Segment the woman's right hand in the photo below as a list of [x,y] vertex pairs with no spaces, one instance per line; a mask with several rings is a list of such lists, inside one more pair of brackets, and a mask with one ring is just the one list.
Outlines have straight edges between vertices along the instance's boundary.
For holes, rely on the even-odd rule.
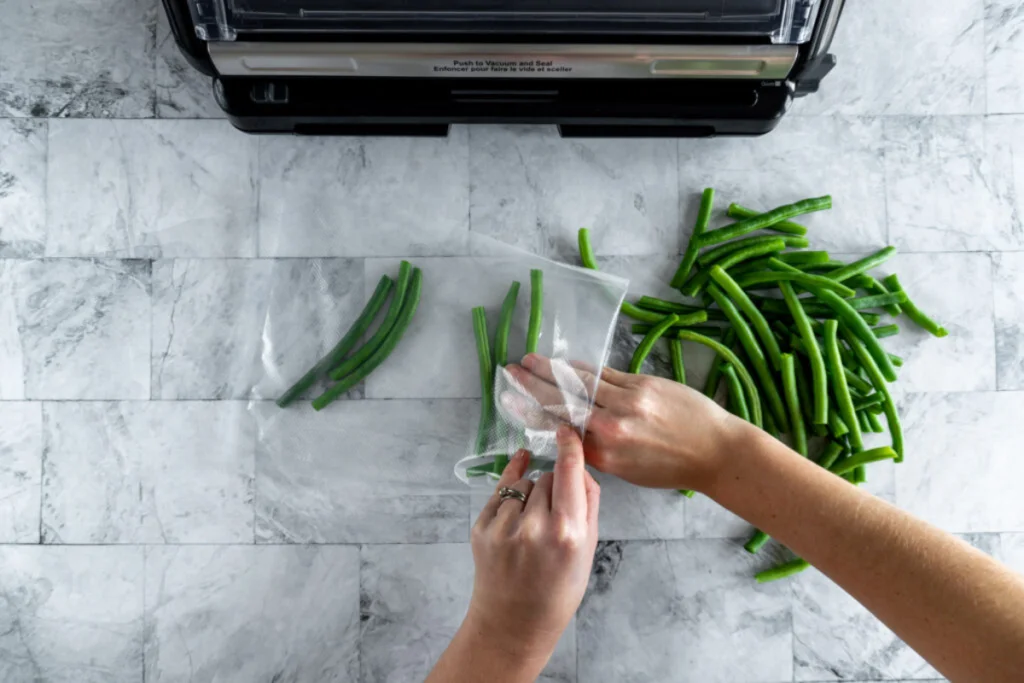
[[[663,378],[629,374],[606,368],[597,382],[597,392],[584,443],[587,462],[597,469],[641,486],[660,488],[705,490],[713,479],[737,434],[746,429],[746,423],[732,415],[702,394],[684,385]],[[505,367],[520,385],[543,406],[560,407],[564,402],[564,392],[557,387],[551,360],[532,353],[523,359],[521,366],[511,365]],[[576,368],[587,388],[594,386],[594,379],[587,371]]]

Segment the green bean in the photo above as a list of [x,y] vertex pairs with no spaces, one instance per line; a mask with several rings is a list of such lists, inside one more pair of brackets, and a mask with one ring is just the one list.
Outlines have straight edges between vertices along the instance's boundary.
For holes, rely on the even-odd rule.
[[538,269],[531,269],[530,273],[531,279],[531,304],[526,343],[526,354],[537,353],[543,320],[543,271]]
[[839,414],[849,431],[848,435],[851,446],[855,449],[863,449],[863,439],[861,429],[846,380],[845,369],[840,359],[838,337],[838,322],[834,320],[827,320],[824,324],[824,344],[826,355],[833,380],[833,393],[836,399]]
[[787,252],[779,255],[777,258],[786,263],[802,268],[807,268],[831,262],[828,251],[797,251],[795,252]]
[[385,361],[403,337],[416,312],[420,300],[422,285],[422,271],[415,267],[397,319],[389,335],[359,367],[313,401],[314,410],[319,411],[360,382]]
[[860,430],[864,433],[868,433],[872,431],[871,427],[866,418],[864,413],[858,412],[856,415]]
[[724,242],[748,234],[757,230],[770,227],[795,216],[831,208],[832,203],[830,195],[817,198],[805,199],[795,203],[778,207],[770,211],[743,219],[731,225],[705,233],[700,241],[700,246],[704,247]]
[[888,293],[890,294],[875,295],[855,298],[848,300],[849,305],[856,310],[861,310],[873,308],[884,308],[890,305],[896,305],[905,303],[906,299],[905,293],[901,292]]
[[821,352],[807,316],[803,309],[802,303],[798,298],[790,282],[782,281],[779,285],[787,305],[792,315],[798,331],[807,348],[812,374],[814,403],[813,418],[813,424],[826,424],[828,409],[828,390],[825,365]]
[[876,338],[880,339],[892,336],[898,335],[900,331],[898,324],[889,324],[871,328]]
[[307,390],[317,381],[323,377],[337,364],[342,361],[345,356],[363,336],[381,309],[389,294],[394,283],[387,275],[383,275],[379,281],[377,287],[359,315],[339,342],[275,402],[281,408],[286,407]]
[[824,436],[828,433],[827,428],[827,424],[815,424],[813,421],[813,396],[806,372],[803,364],[800,359],[794,357],[796,385],[798,398],[805,426],[808,430],[816,436]]
[[[889,289],[875,278],[865,273],[857,277],[859,287],[870,293],[879,295],[890,294]],[[900,315],[902,311],[900,306],[896,304],[890,304],[885,307],[886,312],[891,316],[896,317]]]
[[863,411],[875,406],[880,406],[883,399],[881,395],[877,393],[873,393],[868,396],[853,401],[853,409],[856,411]]
[[830,404],[829,413],[828,432],[833,438],[838,439],[849,434],[849,428],[844,420],[840,417],[836,408]]
[[757,389],[749,372],[744,366],[738,357],[726,346],[705,336],[686,330],[680,330],[676,335],[681,341],[690,341],[709,347],[725,360],[733,366],[748,395],[748,406],[751,417],[750,421],[758,427],[762,427],[762,413],[760,399]]
[[639,373],[643,363],[653,348],[656,341],[670,328],[678,322],[679,318],[674,314],[669,314],[658,324],[651,329],[636,348],[632,357],[629,368],[629,372],[635,374]]
[[[782,251],[786,247],[783,238],[773,238],[767,242],[742,248],[725,255],[716,264],[725,270],[741,262],[762,256]],[[700,293],[710,278],[710,273],[708,269],[701,269],[679,290],[686,296],[693,297]]]
[[841,282],[854,276],[862,274],[882,264],[894,255],[897,250],[893,247],[889,246],[861,259],[850,263],[843,267],[829,273],[828,277]]
[[413,266],[406,261],[401,261],[398,278],[394,295],[384,318],[376,331],[359,349],[330,372],[331,379],[337,381],[356,371],[386,340],[396,324],[402,308],[409,285]]
[[773,413],[776,424],[784,431],[789,431],[788,421],[783,403],[762,351],[750,329],[732,302],[716,285],[712,284],[708,290],[720,308],[729,318],[740,342],[751,362],[765,392],[769,410]]
[[[585,228],[580,228],[578,232],[578,247],[580,252],[581,262],[584,267],[591,270],[599,270],[593,252],[589,236],[589,230]],[[651,323],[657,323],[663,316],[644,311],[629,302],[622,302],[620,309],[623,314],[635,320]]]
[[637,306],[628,302],[623,302],[620,309],[623,314],[639,322],[650,324],[656,324],[664,318],[665,313],[641,309]]
[[866,410],[862,412],[865,417],[871,432],[876,433],[883,433],[883,429],[876,415],[871,410]]
[[819,466],[825,469],[829,469],[838,459],[843,453],[845,449],[844,445],[835,441],[828,441],[822,454],[818,461]]
[[681,384],[686,384],[686,374],[683,353],[683,349],[681,341],[675,337],[668,340],[670,356],[674,380]]
[[[713,362],[706,379],[704,390],[704,394],[709,398],[714,399],[717,392],[720,381],[723,363],[716,361]],[[725,332],[722,337],[722,344],[725,348],[729,348],[735,343],[735,330],[730,327]]]
[[491,462],[483,464],[467,467],[466,472],[466,476],[472,478],[487,475],[497,479],[498,475],[495,471],[494,466]]
[[[804,226],[790,221],[781,221],[765,228],[776,232],[800,236],[806,235],[808,229]],[[741,219],[750,218],[761,215],[761,212],[741,206],[735,203],[731,203],[727,210],[727,215],[732,218]]]
[[850,456],[834,464],[829,470],[835,474],[841,475],[854,470],[859,466],[863,466],[872,463],[897,458],[897,453],[889,446],[882,447],[866,450],[851,454]]
[[794,443],[794,449],[804,457],[808,457],[808,448],[806,431],[800,407],[796,384],[794,356],[788,353],[782,355],[782,361],[781,372],[785,399],[787,404],[790,427],[789,431]]
[[[844,375],[848,384],[851,389],[855,389],[863,393],[871,391],[872,385],[857,375],[848,368],[844,368]],[[789,340],[792,348],[806,356],[808,355],[807,347],[801,338],[792,335]],[[832,373],[826,368],[827,372]]]
[[743,290],[736,283],[719,265],[712,265],[710,271],[710,275],[726,294],[747,317],[750,321],[762,342],[774,369],[780,368],[780,358],[781,352],[765,318]]
[[834,259],[831,259],[822,263],[813,264],[806,267],[806,271],[816,271],[824,273],[833,271],[846,265],[846,263],[842,261]]
[[507,362],[508,341],[513,317],[521,284],[517,281],[513,281],[510,286],[502,305],[494,340],[494,360],[496,366],[504,367]]
[[672,313],[683,315],[698,312],[706,309],[701,307],[682,303],[674,302],[648,296],[641,296],[636,303],[637,307],[646,310],[653,311],[665,314]]
[[894,367],[890,359],[881,346],[865,320],[852,309],[847,302],[830,291],[816,288],[811,290],[819,299],[831,307],[835,311],[840,322],[861,341],[877,364],[883,375],[888,381],[895,381],[897,377]]
[[[908,295],[903,305],[903,311],[912,322],[933,335],[940,338],[948,335],[948,331],[920,310]],[[895,292],[905,292],[902,287],[896,274],[891,274],[882,281],[886,287]]]
[[713,207],[715,192],[713,188],[707,188],[703,191],[696,223],[681,261],[670,282],[670,286],[677,289],[685,283],[698,257],[700,246],[699,242],[708,225]]
[[765,583],[790,577],[807,569],[810,565],[807,561],[799,558],[793,560],[755,574],[755,578],[758,583]]
[[762,272],[749,273],[736,278],[737,284],[746,289],[759,289],[758,285],[772,284],[784,281],[789,281],[801,286],[810,285],[815,285],[831,290],[844,297],[855,297],[855,291],[844,285],[823,277],[801,272],[760,271]]
[[867,481],[866,472],[866,467],[863,465],[858,465],[853,472],[853,482],[856,486],[864,483]]
[[481,388],[481,408],[475,450],[476,454],[482,454],[486,449],[489,429],[493,412],[493,385],[495,368],[488,343],[486,308],[482,307],[474,307],[472,311],[472,320],[478,357],[479,373]]
[[727,365],[722,371],[723,375],[726,379],[730,403],[734,407],[733,411],[737,416],[750,423],[750,417],[749,410],[740,380],[736,371],[731,365]]
[[[683,322],[683,316],[679,316],[681,322],[677,323],[675,327],[683,328],[684,327],[693,331],[709,336],[721,338],[724,333],[728,328],[711,325],[693,325]],[[644,335],[654,326],[646,323],[633,323],[631,326],[631,333],[635,335]]]
[[704,268],[718,261],[725,256],[740,249],[767,243],[773,240],[782,239],[786,248],[803,249],[810,245],[808,240],[802,237],[751,236],[728,242],[704,252],[697,259],[697,263]]
[[751,554],[755,554],[770,540],[770,536],[764,532],[756,529],[754,533],[751,537],[744,545],[744,549]]
[[843,330],[844,338],[860,362],[875,389],[882,397],[881,405],[887,421],[893,449],[897,453],[896,462],[902,462],[904,455],[904,449],[902,427],[885,379],[872,357],[863,344],[848,330]]

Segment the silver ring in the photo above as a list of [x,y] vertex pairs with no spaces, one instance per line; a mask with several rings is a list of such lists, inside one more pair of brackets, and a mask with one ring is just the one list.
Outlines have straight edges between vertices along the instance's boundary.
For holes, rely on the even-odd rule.
[[499,500],[502,502],[509,499],[515,499],[525,504],[527,501],[527,495],[521,491],[507,486],[501,486],[498,491]]

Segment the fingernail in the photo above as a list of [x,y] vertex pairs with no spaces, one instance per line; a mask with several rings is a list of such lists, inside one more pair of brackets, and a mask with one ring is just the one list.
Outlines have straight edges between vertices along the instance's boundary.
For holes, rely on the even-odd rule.
[[514,455],[512,460],[517,461],[522,460],[525,455],[525,449],[519,449]]
[[529,369],[532,369],[536,362],[536,357],[532,354],[527,354],[522,360],[522,365]]
[[569,439],[573,433],[571,428],[567,424],[563,424],[558,427],[557,431],[556,436],[559,441],[563,442]]

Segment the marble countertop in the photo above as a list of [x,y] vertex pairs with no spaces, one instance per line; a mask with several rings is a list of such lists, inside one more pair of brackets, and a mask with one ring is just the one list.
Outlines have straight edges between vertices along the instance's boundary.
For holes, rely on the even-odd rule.
[[[798,102],[776,132],[757,140],[561,140],[548,128],[455,127],[447,139],[250,137],[223,122],[205,81],[178,56],[155,0],[0,1],[0,407],[0,679],[9,683],[203,681],[413,681],[421,679],[459,624],[473,579],[468,529],[479,500],[451,483],[450,469],[473,428],[478,395],[471,334],[424,315],[390,362],[323,416],[302,408],[283,414],[252,397],[272,396],[352,319],[380,275],[406,256],[425,270],[438,320],[452,321],[482,301],[469,253],[469,234],[486,234],[556,259],[573,259],[575,229],[590,226],[603,269],[630,277],[635,293],[663,294],[693,219],[699,189],[714,185],[722,199],[764,208],[829,191],[836,209],[807,219],[815,247],[853,256],[893,243],[900,253],[890,264],[919,303],[950,329],[943,341],[907,328],[888,345],[907,359],[897,388],[909,452],[905,464],[872,468],[870,489],[1024,571],[1024,515],[1015,484],[1024,477],[1018,425],[1024,410],[1024,123],[1024,10],[1016,0],[947,0],[938,14],[929,0],[850,2],[833,48],[841,63],[818,95]],[[739,550],[748,526],[707,500],[641,490],[605,478],[598,555],[588,596],[544,675],[548,682],[686,681],[744,683],[931,680],[941,677],[851,599],[813,569],[793,580],[758,587],[750,575],[772,560]],[[424,481],[437,495],[409,496],[409,481]],[[701,382],[699,352],[688,348],[692,382]]]

